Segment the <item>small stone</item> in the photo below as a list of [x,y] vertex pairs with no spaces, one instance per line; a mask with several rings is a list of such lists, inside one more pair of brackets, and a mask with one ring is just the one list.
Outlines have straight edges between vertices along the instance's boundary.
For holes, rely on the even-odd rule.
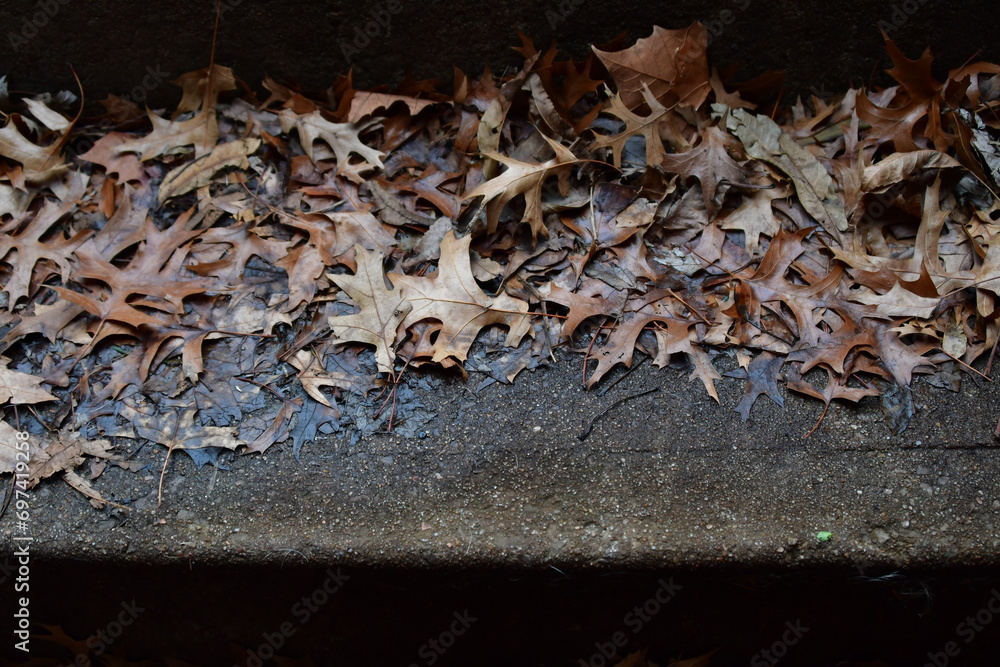
[[880,528],[873,529],[872,536],[873,540],[879,543],[879,544],[883,544],[888,541],[890,537],[889,533],[884,530]]

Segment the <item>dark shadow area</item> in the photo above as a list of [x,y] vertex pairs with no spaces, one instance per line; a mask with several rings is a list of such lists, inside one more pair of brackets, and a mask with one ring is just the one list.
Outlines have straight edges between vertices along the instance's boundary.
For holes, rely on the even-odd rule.
[[[875,4],[861,0],[814,2],[735,0],[712,2],[633,3],[584,0],[538,3],[476,0],[462,3],[390,0],[373,3],[355,3],[339,0],[304,2],[223,0],[215,61],[232,67],[237,75],[256,88],[265,75],[295,81],[312,90],[322,90],[351,69],[359,87],[398,83],[409,70],[418,78],[438,78],[450,85],[453,65],[474,76],[488,63],[499,73],[524,61],[511,47],[518,45],[517,30],[532,38],[541,49],[556,41],[562,52],[577,59],[587,56],[590,44],[602,44],[625,32],[629,41],[650,35],[653,25],[678,29],[698,20],[705,24],[710,34],[709,62],[720,67],[742,63],[740,78],[751,78],[769,70],[787,70],[785,95],[832,94],[873,80],[886,84],[880,69],[887,67],[880,30],[884,30],[912,59],[931,46],[938,76],[970,59],[1000,61],[1000,13],[990,0],[953,3],[912,0]],[[81,2],[65,0],[10,0],[0,5],[0,73],[9,75],[12,88],[37,91],[78,90],[71,71],[76,71],[92,101],[110,92],[159,106],[176,99],[174,88],[162,83],[209,64],[216,4],[213,0],[136,3],[120,0]]]
[[[38,625],[59,626],[68,636],[106,649],[103,663],[92,652],[93,664],[120,664],[109,657],[134,661],[174,657],[196,665],[279,664],[254,658],[310,657],[319,665],[541,665],[615,664],[603,654],[649,649],[648,658],[660,665],[719,649],[710,665],[799,665],[876,664],[899,665],[993,665],[1000,645],[1000,574],[990,569],[907,572],[814,569],[783,571],[716,569],[645,571],[516,571],[352,570],[348,568],[292,565],[300,556],[289,552],[286,566],[280,568],[214,568],[181,561],[175,568],[137,568],[66,562],[36,563],[32,574],[32,618],[40,635],[46,632]],[[32,664],[88,664],[69,648],[37,638],[32,640],[33,654],[56,659]]]

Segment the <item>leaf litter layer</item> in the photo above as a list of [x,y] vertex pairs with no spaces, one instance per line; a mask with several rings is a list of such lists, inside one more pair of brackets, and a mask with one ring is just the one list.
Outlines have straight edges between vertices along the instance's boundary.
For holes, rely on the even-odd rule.
[[[582,355],[582,381],[590,388],[640,353],[657,366],[682,365],[716,401],[717,357],[731,357],[747,388],[738,410],[745,421],[759,395],[782,403],[779,384],[825,403],[881,395],[905,427],[910,383],[917,372],[956,390],[964,373],[988,377],[1000,331],[999,66],[975,62],[935,79],[929,52],[912,61],[886,38],[895,86],[849,90],[837,99],[798,100],[787,109],[758,95],[773,76],[735,85],[706,61],[707,30],[699,22],[680,30],[656,29],[630,47],[606,44],[582,62],[563,61],[522,37],[523,68],[503,77],[457,73],[449,96],[435,82],[406,80],[395,89],[355,90],[348,75],[318,97],[267,78],[262,101],[226,67],[214,65],[179,78],[183,96],[173,113],[143,109],[110,95],[99,118],[81,118],[71,94],[11,100],[0,78],[0,101],[7,120],[0,133],[0,333],[1,472],[15,472],[22,487],[58,473],[100,507],[105,501],[91,483],[109,464],[135,470],[145,466],[116,451],[117,437],[148,441],[175,450],[216,466],[225,449],[259,453],[289,439],[295,452],[322,433],[397,430],[413,436],[432,415],[413,388],[433,389],[436,368],[506,383],[570,350]],[[19,462],[16,430],[30,430],[30,462]]]

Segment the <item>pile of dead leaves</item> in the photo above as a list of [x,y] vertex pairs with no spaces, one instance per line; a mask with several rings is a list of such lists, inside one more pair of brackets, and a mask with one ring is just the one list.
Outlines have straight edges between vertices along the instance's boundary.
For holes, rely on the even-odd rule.
[[[405,428],[416,368],[432,365],[503,382],[554,357],[559,346],[585,353],[584,380],[589,387],[641,351],[658,366],[683,362],[714,398],[718,356],[728,356],[748,383],[739,411],[745,419],[761,393],[781,403],[778,383],[825,402],[876,395],[883,386],[907,387],[916,372],[934,372],[944,385],[992,354],[1000,329],[1000,208],[997,203],[1000,67],[977,62],[935,80],[929,53],[910,61],[887,39],[895,86],[780,106],[760,106],[766,79],[733,86],[706,61],[707,31],[698,23],[683,31],[659,29],[629,48],[596,48],[585,62],[563,61],[523,40],[524,67],[508,77],[457,75],[451,96],[430,82],[406,80],[394,91],[356,91],[347,76],[318,99],[269,79],[262,103],[227,68],[214,66],[181,77],[182,99],[172,114],[141,110],[125,99],[109,97],[104,118],[72,119],[72,96],[11,100],[0,78],[0,107],[7,112],[0,143],[0,400],[8,406],[5,429],[26,428],[34,432],[31,483],[96,456],[87,475],[72,478],[81,489],[109,463],[129,466],[108,442],[117,437],[145,439],[213,463],[225,448],[259,452],[290,438],[296,451],[319,432]],[[0,473],[14,468],[13,438],[0,438]]]

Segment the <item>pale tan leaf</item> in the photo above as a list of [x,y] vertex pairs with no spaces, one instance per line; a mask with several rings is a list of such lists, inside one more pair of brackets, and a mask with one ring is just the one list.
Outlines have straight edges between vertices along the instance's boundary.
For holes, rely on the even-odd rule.
[[148,116],[154,130],[146,136],[123,142],[111,150],[114,154],[131,153],[139,153],[141,162],[160,156],[187,152],[192,145],[196,156],[206,155],[215,147],[219,136],[218,122],[214,110],[204,111],[185,121],[174,121],[163,118],[148,110]]
[[120,405],[119,415],[131,422],[137,436],[172,449],[195,449],[207,447],[220,447],[228,449],[234,449],[246,443],[236,437],[231,427],[202,426],[193,422],[198,408],[192,407],[177,411],[170,409],[164,409],[152,404],[145,403],[134,406],[126,402]]
[[47,129],[59,132],[63,132],[69,129],[73,124],[61,114],[49,108],[42,102],[28,98],[23,100],[32,116],[42,123]]
[[649,110],[648,115],[642,116],[629,109],[619,94],[612,97],[603,112],[615,116],[625,123],[625,128],[621,133],[614,135],[598,135],[592,146],[594,150],[610,147],[612,151],[612,159],[616,167],[621,168],[621,157],[628,140],[635,136],[642,136],[645,142],[647,166],[659,165],[666,153],[660,133],[660,129],[675,113],[659,103],[648,89],[644,88],[642,92]]
[[949,321],[946,325],[944,329],[942,341],[942,348],[946,353],[955,358],[961,358],[965,353],[968,348],[968,340],[961,322],[953,321]]
[[[110,502],[105,500],[97,490],[93,486],[90,481],[71,471],[65,471],[62,478],[73,488],[88,498],[92,506],[97,509],[102,509]],[[109,503],[120,507],[114,503]]]
[[229,142],[216,146],[211,153],[202,156],[167,174],[160,186],[157,197],[161,203],[172,197],[178,196],[209,184],[216,173],[228,167],[235,167],[246,170],[249,166],[248,156],[254,153],[260,145],[260,138],[250,138]]
[[315,400],[332,409],[338,416],[340,413],[339,408],[321,391],[325,387],[329,387],[349,389],[357,385],[357,378],[341,372],[329,372],[322,367],[318,357],[306,350],[300,350],[288,359],[289,363],[300,371],[297,376],[307,394]]
[[385,256],[376,252],[369,252],[359,245],[355,245],[357,268],[355,275],[341,275],[327,274],[329,278],[348,294],[361,307],[357,314],[329,317],[329,323],[334,337],[340,340],[362,342],[376,347],[376,361],[380,372],[392,373],[398,329],[400,324],[412,310],[412,305],[406,299],[401,288],[387,288],[382,263]]
[[18,431],[12,426],[6,422],[0,420],[0,474],[16,472],[20,461],[22,469],[26,471],[29,460],[30,446],[29,440],[18,440],[17,435]]
[[406,328],[424,319],[439,320],[443,325],[434,344],[433,362],[440,362],[450,357],[464,361],[473,342],[481,329],[487,326],[497,324],[509,327],[505,345],[514,348],[531,329],[528,303],[503,293],[493,296],[485,294],[474,278],[471,267],[470,252],[471,235],[456,240],[453,231],[448,231],[441,243],[441,252],[438,270],[431,278],[389,273],[392,283],[402,288],[402,296],[412,305],[412,309],[401,325]]
[[7,367],[11,360],[0,356],[0,405],[10,402],[14,404],[29,404],[58,399],[40,387],[44,379],[28,374],[13,370]]
[[871,192],[879,192],[924,170],[954,167],[960,167],[961,163],[946,154],[933,150],[918,150],[905,153],[894,153],[879,162],[864,169],[861,186],[864,191]]
[[[382,153],[366,145],[360,140],[359,135],[378,123],[380,119],[371,119],[362,124],[348,123],[334,123],[325,119],[319,111],[314,111],[308,114],[300,115],[286,109],[279,114],[282,130],[287,133],[295,129],[305,152],[315,163],[318,159],[315,151],[314,142],[318,140],[327,144],[336,157],[338,172],[343,173],[356,182],[363,182],[358,172],[384,167],[381,161]],[[364,162],[361,169],[351,169],[349,158],[353,154],[360,156]]]
[[411,116],[415,116],[428,106],[435,104],[433,100],[420,99],[408,96],[366,91],[356,91],[352,97],[347,119],[349,123],[356,123],[365,117],[381,110],[387,110],[397,102],[405,104]]
[[908,290],[897,282],[888,293],[880,295],[864,288],[849,298],[853,301],[868,305],[875,305],[878,313],[890,317],[912,317],[929,318],[941,300],[941,298],[931,298],[919,296]]
[[32,198],[29,193],[5,184],[0,184],[0,218],[6,215],[18,215],[26,211],[29,204]]
[[464,197],[470,199],[484,196],[483,204],[486,208],[488,232],[492,233],[496,229],[501,211],[515,196],[523,194],[525,198],[525,210],[522,221],[529,223],[534,238],[546,231],[542,215],[542,186],[549,175],[559,175],[561,189],[564,195],[569,191],[568,170],[579,161],[569,150],[557,142],[544,137],[557,154],[552,158],[540,164],[525,163],[496,153],[490,153],[486,155],[508,166],[507,170],[482,184]]
[[[781,223],[775,215],[772,202],[777,199],[781,199],[789,195],[788,189],[775,185],[770,188],[761,188],[748,193],[744,193],[742,202],[739,207],[724,218],[720,219],[720,225],[722,229],[743,231],[745,236],[744,244],[747,252],[753,258],[761,246],[759,241],[761,234],[771,239],[781,228]],[[755,182],[763,185],[762,178]]]
[[13,119],[9,119],[6,125],[0,129],[0,155],[11,159],[22,164],[25,180],[32,183],[38,183],[46,181],[66,171],[70,165],[64,162],[59,152],[60,141],[44,147],[32,142],[21,133]]
[[713,104],[713,113],[725,116],[726,126],[743,144],[748,156],[771,164],[789,177],[795,186],[797,196],[804,209],[825,228],[834,238],[838,238],[837,232],[847,231],[848,225],[843,204],[836,191],[833,180],[819,161],[767,116],[752,114],[743,109],[732,109],[720,104]]

